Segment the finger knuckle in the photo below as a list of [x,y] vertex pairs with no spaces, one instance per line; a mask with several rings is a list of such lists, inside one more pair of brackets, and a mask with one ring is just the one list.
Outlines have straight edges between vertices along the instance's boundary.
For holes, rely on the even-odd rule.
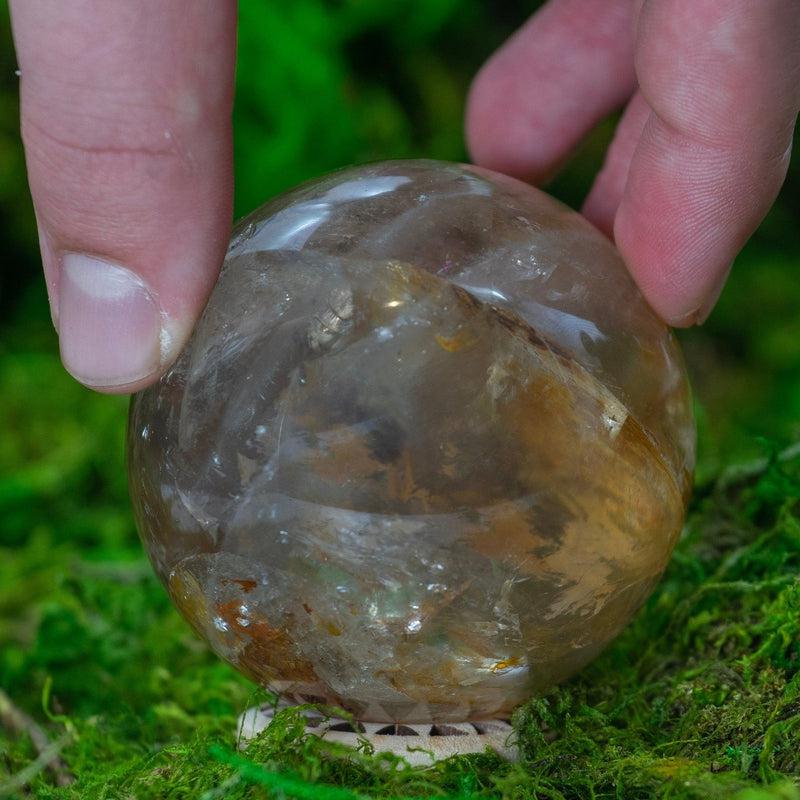
[[77,171],[90,180],[93,173],[107,174],[109,170],[121,170],[147,178],[173,171],[189,173],[194,169],[191,151],[184,143],[192,139],[192,130],[197,124],[197,112],[187,100],[182,107],[175,105],[161,106],[148,102],[93,96],[74,103],[59,101],[50,103],[38,98],[23,102],[21,129],[29,162],[43,164],[66,171]]

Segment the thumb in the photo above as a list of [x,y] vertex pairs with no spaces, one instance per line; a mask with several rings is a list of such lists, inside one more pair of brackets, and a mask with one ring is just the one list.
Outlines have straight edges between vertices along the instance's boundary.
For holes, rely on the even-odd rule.
[[22,132],[51,307],[65,369],[85,385],[108,392],[132,392],[155,380],[178,354],[210,292],[222,261],[230,227],[232,187],[231,111],[235,40],[235,3],[230,0],[138,0],[87,0],[58,4],[47,0],[11,0],[12,21],[21,75]]

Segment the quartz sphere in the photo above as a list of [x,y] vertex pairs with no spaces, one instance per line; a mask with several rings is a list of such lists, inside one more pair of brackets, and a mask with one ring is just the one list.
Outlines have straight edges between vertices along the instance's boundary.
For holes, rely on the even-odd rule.
[[139,532],[156,571],[177,607],[217,653],[259,683],[291,697],[335,704],[370,722],[450,722],[508,715],[516,704],[580,669],[617,635],[657,583],[681,529],[693,466],[694,432],[687,377],[674,337],[643,300],[613,245],[579,215],[531,186],[475,167],[430,161],[394,161],[341,171],[297,188],[258,209],[237,226],[216,287],[187,347],[162,379],[132,400],[128,439],[129,479]]

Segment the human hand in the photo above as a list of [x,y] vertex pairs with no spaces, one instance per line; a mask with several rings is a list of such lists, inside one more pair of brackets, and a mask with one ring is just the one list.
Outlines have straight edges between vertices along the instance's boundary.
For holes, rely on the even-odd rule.
[[12,23],[21,77],[22,132],[50,302],[65,367],[84,384],[108,392],[131,392],[155,380],[180,351],[215,281],[230,234],[232,203],[231,107],[233,90],[236,4],[233,0],[11,0]]
[[669,323],[683,327],[704,321],[716,301],[735,257],[772,205],[787,172],[794,127],[800,107],[800,4],[795,0],[550,0],[490,59],[474,81],[468,106],[467,136],[475,163],[535,182],[547,178],[568,156],[583,136],[608,113],[628,103],[603,166],[585,202],[583,213],[615,240],[632,274],[652,307]]

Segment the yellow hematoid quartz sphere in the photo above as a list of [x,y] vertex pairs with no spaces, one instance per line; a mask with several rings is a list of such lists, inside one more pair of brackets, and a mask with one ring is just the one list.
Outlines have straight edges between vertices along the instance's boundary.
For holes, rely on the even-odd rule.
[[613,246],[581,217],[533,187],[474,167],[428,161],[388,162],[338,172],[293,190],[255,211],[235,231],[218,284],[187,348],[161,381],[132,399],[129,431],[129,476],[139,530],[154,567],[179,609],[216,652],[253,679],[286,694],[326,701],[369,721],[447,722],[507,715],[521,700],[577,671],[618,634],[657,583],[681,529],[694,459],[694,431],[687,380],[675,339],[644,302]]

